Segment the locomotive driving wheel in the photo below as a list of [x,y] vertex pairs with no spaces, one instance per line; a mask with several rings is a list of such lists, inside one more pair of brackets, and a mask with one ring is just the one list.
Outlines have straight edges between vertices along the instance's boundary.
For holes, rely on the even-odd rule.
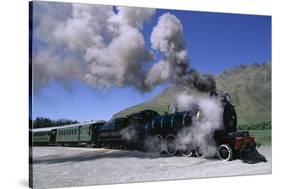
[[161,153],[163,152],[163,137],[161,135],[158,135],[154,136],[154,151],[160,154]]
[[195,152],[196,157],[200,158],[204,158],[203,152],[202,154],[198,148]]
[[177,151],[176,140],[175,136],[173,134],[169,134],[166,138],[166,148],[167,154],[171,156],[175,155]]
[[230,146],[226,144],[223,144],[218,147],[218,151],[217,153],[219,158],[224,161],[231,161],[232,159],[233,154],[232,150]]
[[191,148],[187,147],[187,148],[180,151],[180,153],[183,155],[181,156],[187,157],[191,157],[193,154],[193,150]]

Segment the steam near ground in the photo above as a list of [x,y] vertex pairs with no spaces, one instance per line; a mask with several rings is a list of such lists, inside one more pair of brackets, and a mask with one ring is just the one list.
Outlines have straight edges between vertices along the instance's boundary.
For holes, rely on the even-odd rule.
[[[216,130],[222,129],[223,125],[223,107],[221,103],[221,100],[216,97],[203,94],[199,96],[193,96],[183,92],[175,95],[174,104],[178,104],[178,111],[194,111],[194,107],[198,107],[200,113],[193,117],[191,125],[183,128],[177,133],[176,140],[176,145],[178,150],[197,150],[205,156],[203,157],[213,157],[217,152],[217,148],[214,140],[212,137]],[[130,142],[136,142],[138,134],[136,129],[134,129],[138,127],[129,126],[121,131],[122,138]],[[150,136],[145,139],[144,144],[144,148],[149,152],[157,152],[157,147],[155,143],[156,138]],[[166,149],[165,141],[162,141],[162,150]]]
[[129,125],[129,126],[121,130],[120,132],[122,139],[123,139],[130,142],[135,142],[139,139],[138,137],[137,128],[136,130],[137,125]]
[[215,155],[217,150],[216,149],[216,145],[214,140],[212,137],[215,131],[219,129],[222,129],[223,125],[223,108],[221,102],[221,100],[216,97],[211,97],[208,95],[196,96],[196,97],[183,93],[176,95],[175,100],[178,105],[180,110],[188,110],[196,104],[198,106],[200,113],[199,117],[193,118],[192,125],[189,127],[184,128],[178,133],[177,138],[177,146],[180,150],[184,150],[187,148],[198,148],[198,151],[206,157],[210,157]]

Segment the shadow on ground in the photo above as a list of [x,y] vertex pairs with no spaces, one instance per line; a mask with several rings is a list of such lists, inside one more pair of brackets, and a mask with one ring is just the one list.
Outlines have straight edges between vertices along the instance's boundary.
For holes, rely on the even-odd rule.
[[33,159],[33,164],[54,164],[58,163],[75,162],[80,162],[85,161],[102,159],[111,158],[141,158],[146,159],[148,158],[153,159],[162,158],[166,158],[170,157],[170,156],[163,154],[159,155],[155,153],[148,153],[136,151],[97,151],[93,152],[87,152],[81,153],[74,155],[61,154],[59,155],[50,155],[42,157],[38,157],[38,159]]
[[[172,157],[164,153],[159,155],[158,153],[145,152],[137,151],[132,151],[112,150],[103,150],[99,151],[95,151],[81,152],[77,154],[73,155],[66,154],[50,155],[45,156],[36,158],[35,159],[33,158],[32,164],[53,164],[71,162],[79,162],[96,160],[100,159],[121,158],[132,158],[151,159],[164,158],[168,158]],[[256,153],[248,153],[243,157],[242,161],[245,163],[256,163],[261,162],[264,160],[259,158],[258,158],[257,154],[260,155],[265,159],[264,156],[263,156],[256,151]],[[216,158],[207,158],[209,162],[210,161],[221,161]],[[243,160],[243,159],[250,160],[252,161],[247,161]],[[205,162],[200,161],[199,164],[203,163]]]

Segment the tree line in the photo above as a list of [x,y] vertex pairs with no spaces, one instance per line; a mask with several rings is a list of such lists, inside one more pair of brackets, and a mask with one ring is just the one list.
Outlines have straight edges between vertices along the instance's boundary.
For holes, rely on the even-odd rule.
[[238,127],[239,130],[258,130],[271,129],[271,121],[264,121],[259,123],[253,124],[239,124]]
[[32,124],[33,128],[39,128],[50,127],[66,125],[80,123],[76,120],[63,119],[53,120],[48,118],[42,117],[38,117],[34,120],[32,120]]

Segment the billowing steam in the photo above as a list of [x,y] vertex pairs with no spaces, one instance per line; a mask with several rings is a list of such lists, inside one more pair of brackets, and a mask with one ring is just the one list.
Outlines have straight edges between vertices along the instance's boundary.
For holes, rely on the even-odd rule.
[[[128,86],[133,87],[141,91],[148,91],[154,88],[155,86],[164,82],[169,82],[175,86],[182,88],[187,87],[192,87],[202,91],[214,90],[215,86],[214,80],[210,77],[206,77],[191,69],[188,63],[187,51],[183,36],[183,27],[179,19],[175,16],[169,13],[163,14],[159,19],[151,34],[151,49],[146,46],[142,30],[145,22],[150,21],[155,12],[155,9],[143,8],[117,7],[96,5],[76,4],[67,4],[40,2],[34,2],[33,39],[33,56],[32,60],[33,70],[33,82],[34,90],[37,91],[52,81],[59,81],[62,83],[66,83],[71,80],[79,80],[91,87],[101,89],[115,86],[120,87]],[[160,53],[162,58],[149,69],[150,64],[155,59],[154,53]]]
[[153,29],[151,37],[152,48],[159,51],[162,55],[162,59],[158,63],[154,64],[149,73],[146,79],[146,83],[152,87],[160,83],[168,80],[172,80],[172,82],[177,82],[177,78],[181,69],[187,70],[188,66],[187,57],[187,51],[185,47],[182,30],[183,30],[182,26],[179,20],[175,16],[170,14],[171,13],[166,13],[160,17],[157,24]]
[[206,157],[213,157],[216,153],[216,145],[214,140],[213,135],[216,130],[222,129],[223,125],[223,108],[221,102],[218,98],[214,97],[206,96],[196,96],[196,97],[181,93],[181,94],[176,95],[175,99],[177,104],[179,105],[179,110],[190,110],[191,107],[194,107],[194,103],[198,107],[200,111],[200,115],[196,119],[194,118],[191,126],[185,128],[178,133],[177,138],[177,147],[181,150],[186,150],[186,148],[189,148],[197,150],[201,153]]
[[[35,2],[34,7],[39,6],[34,11],[34,24],[33,31],[34,35],[33,46],[33,56],[32,60],[33,70],[33,81],[34,91],[38,90],[53,80],[66,81],[73,79],[77,79],[95,88],[106,88],[114,86],[122,87],[125,86],[133,86],[141,91],[145,90],[144,82],[145,74],[143,68],[153,57],[151,52],[145,48],[145,43],[144,38],[141,32],[144,22],[149,21],[155,11],[154,9],[142,8],[116,7],[116,11],[112,6],[98,6],[79,4],[68,4],[65,6],[55,3]],[[35,46],[42,43],[42,47]]]
[[194,88],[200,91],[206,92],[207,91],[215,90],[216,86],[214,79],[210,76],[201,75],[196,71],[190,68],[190,66],[188,62],[187,49],[186,50],[183,34],[183,27],[180,21],[177,17],[169,13],[164,13],[159,19],[157,25],[153,29],[151,37],[152,48],[160,52],[163,58],[157,63],[153,65],[146,78],[145,83],[151,88],[158,84],[169,80],[172,84],[180,89],[189,88]]
[[139,137],[137,129],[138,125],[129,125],[129,126],[121,130],[120,132],[122,139],[127,140],[125,141],[131,142],[133,143],[138,141]]

